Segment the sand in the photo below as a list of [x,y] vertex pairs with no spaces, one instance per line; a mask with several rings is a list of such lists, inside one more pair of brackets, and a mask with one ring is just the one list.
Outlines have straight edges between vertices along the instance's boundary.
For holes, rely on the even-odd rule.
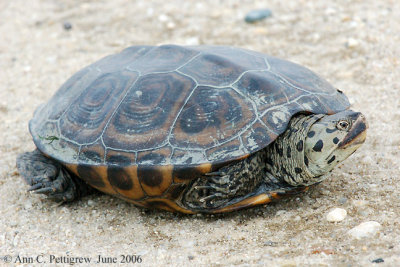
[[[15,0],[0,2],[0,173],[0,266],[30,266],[35,265],[62,266],[77,260],[76,266],[89,266],[81,262],[86,257],[95,263],[100,255],[102,262],[117,262],[98,266],[125,266],[133,263],[121,263],[124,254],[126,261],[141,261],[140,266],[170,265],[180,266],[400,266],[400,190],[398,186],[400,175],[400,67],[400,2],[395,0],[333,1],[277,0],[267,1],[98,1]],[[121,200],[105,195],[92,195],[75,202],[60,206],[37,195],[26,192],[28,187],[17,172],[14,162],[17,154],[34,148],[27,125],[36,107],[49,99],[62,83],[76,71],[99,58],[135,44],[166,44],[216,44],[231,45],[252,49],[299,63],[317,72],[346,93],[354,109],[364,113],[369,123],[368,137],[363,147],[330,174],[323,183],[296,197],[268,205],[224,215],[207,216],[201,215],[188,216],[138,208]],[[256,8],[270,8],[273,16],[255,24],[244,23],[245,13]],[[348,216],[336,222],[327,221],[327,214],[335,208],[345,209]],[[365,236],[356,227],[370,221],[371,230],[364,224]]]

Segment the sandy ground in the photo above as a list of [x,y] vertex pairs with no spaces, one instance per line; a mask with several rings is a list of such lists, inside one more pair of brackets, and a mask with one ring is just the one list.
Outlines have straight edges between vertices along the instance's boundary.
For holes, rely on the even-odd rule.
[[[0,206],[0,266],[35,265],[19,263],[33,260],[46,261],[49,266],[51,256],[70,260],[74,257],[92,257],[93,262],[100,255],[108,260],[115,256],[118,262],[110,266],[130,265],[121,263],[121,255],[140,255],[142,266],[168,265],[185,266],[265,265],[270,266],[400,266],[400,206],[399,201],[400,155],[400,60],[400,2],[396,0],[320,1],[290,0],[254,1],[126,1],[13,0],[0,2]],[[159,211],[145,210],[106,195],[94,195],[70,204],[59,206],[38,196],[26,192],[27,188],[15,167],[16,154],[34,148],[26,126],[36,106],[47,100],[68,77],[84,66],[100,58],[134,44],[160,44],[164,43],[189,44],[223,44],[244,47],[295,61],[312,69],[326,78],[348,95],[354,109],[365,113],[370,126],[366,143],[359,151],[332,172],[324,183],[297,197],[269,205],[220,216],[188,216]],[[376,221],[382,227],[361,239],[353,238],[347,231],[366,221]],[[244,15],[253,8],[266,8],[272,9],[273,16],[257,24],[245,24]],[[344,208],[348,214],[344,220],[334,223],[326,221],[327,213],[335,207]],[[73,26],[69,31],[64,28],[66,22]],[[15,263],[5,264],[10,259]]]

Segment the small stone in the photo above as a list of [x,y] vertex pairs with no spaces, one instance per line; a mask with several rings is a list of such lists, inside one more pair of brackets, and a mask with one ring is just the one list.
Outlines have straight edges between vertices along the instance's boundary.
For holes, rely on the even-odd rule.
[[348,234],[357,239],[361,239],[367,237],[373,236],[374,235],[380,230],[381,226],[382,225],[375,221],[367,221],[369,222],[364,222],[348,231]]
[[378,258],[371,261],[373,263],[382,263],[385,261],[381,258]]
[[167,24],[167,28],[171,30],[175,28],[176,27],[175,23],[171,21],[172,22],[168,22]]
[[335,15],[337,12],[337,10],[333,8],[329,7],[325,10],[325,14],[328,15]]
[[367,205],[368,203],[367,201],[363,200],[354,200],[353,202],[354,206],[359,207],[363,207]]
[[286,210],[279,210],[276,212],[276,216],[280,216],[286,213]]
[[32,68],[30,67],[32,66],[27,65],[23,67],[23,71],[26,72],[30,72]]
[[278,246],[278,242],[270,241],[266,241],[265,243],[264,241],[264,246],[269,246],[274,247]]
[[349,48],[355,48],[359,45],[359,41],[353,38],[349,38],[346,43],[346,46]]
[[339,208],[335,208],[329,212],[326,217],[327,221],[332,222],[339,222],[345,219],[347,215],[347,211],[345,209]]
[[346,203],[348,199],[346,197],[342,197],[339,199],[339,203],[342,205]]
[[190,255],[188,257],[189,260],[193,260],[194,258],[194,256]]
[[160,14],[158,17],[158,20],[161,22],[166,22],[170,19],[169,18],[168,16],[164,14]]
[[90,206],[94,206],[95,204],[95,202],[93,200],[89,199],[87,203],[89,207]]
[[67,21],[63,23],[63,26],[64,30],[68,31],[72,29],[72,24],[69,22]]
[[247,13],[245,17],[245,21],[248,23],[256,23],[254,22],[260,21],[273,15],[270,9],[256,9],[258,10],[253,10]]
[[30,210],[31,209],[33,205],[32,206],[32,201],[31,200],[27,200],[24,204],[24,209],[26,210]]

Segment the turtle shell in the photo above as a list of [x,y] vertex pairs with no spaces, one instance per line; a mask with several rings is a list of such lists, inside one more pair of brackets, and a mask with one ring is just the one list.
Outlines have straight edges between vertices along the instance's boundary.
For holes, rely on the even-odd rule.
[[60,162],[91,185],[103,191],[126,199],[140,205],[165,205],[161,208],[178,210],[173,198],[178,196],[189,180],[243,158],[266,147],[285,130],[291,117],[298,112],[332,114],[347,109],[350,105],[345,95],[308,69],[293,63],[249,50],[220,46],[189,46],[164,45],[160,46],[136,46],[130,47],[117,54],[106,57],[81,70],[67,80],[48,102],[37,109],[30,123],[30,130],[36,145],[43,153]]

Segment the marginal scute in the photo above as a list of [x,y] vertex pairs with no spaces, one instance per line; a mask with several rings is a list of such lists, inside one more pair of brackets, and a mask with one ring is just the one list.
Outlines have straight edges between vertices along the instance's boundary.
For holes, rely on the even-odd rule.
[[174,165],[178,166],[181,165],[188,166],[192,166],[199,163],[200,162],[206,162],[207,160],[206,156],[204,151],[200,150],[182,149],[175,148],[173,152],[172,156],[174,163]]
[[107,149],[105,161],[107,165],[111,165],[126,166],[133,165],[136,160],[136,154],[134,153],[123,151],[108,149]]
[[108,177],[110,183],[116,191],[128,191],[133,189],[133,184],[132,179],[126,171],[122,168],[118,166],[113,165],[109,165],[107,173]]
[[107,171],[108,176],[108,181],[110,185],[114,190],[116,192],[125,199],[130,199],[137,200],[142,199],[145,195],[140,184],[138,177],[138,170],[137,166],[128,166],[124,167],[113,165],[109,165]]
[[[331,115],[344,110],[348,108],[349,104],[347,97],[343,94],[335,93],[337,94],[332,95],[328,95],[320,94],[319,93],[317,102],[321,103],[324,107],[325,108],[325,112],[324,113]],[[318,110],[315,110],[312,108],[316,106],[313,106],[310,111],[310,112],[317,113]],[[316,98],[316,96],[313,97]]]
[[257,151],[260,147],[264,147],[266,143],[267,144],[271,143],[277,136],[277,135],[270,131],[262,124],[258,121],[255,122],[257,123],[255,123],[241,135],[243,142],[244,147],[246,147],[249,152],[250,153],[254,151]]
[[261,118],[261,119],[268,128],[274,130],[274,132],[280,134],[284,132],[287,127],[288,124],[291,116],[292,115],[288,109],[284,106],[280,107],[277,107],[266,112]]
[[53,154],[49,151],[55,148],[53,147],[62,145],[65,146],[70,146],[63,141],[63,140],[59,138],[60,134],[56,122],[50,121],[45,121],[44,123],[38,124],[35,120],[30,120],[29,124],[29,128],[32,134],[38,137],[33,139],[36,145],[41,151],[51,155]]
[[247,154],[247,152],[243,146],[242,146],[239,138],[237,138],[230,141],[212,148],[206,151],[208,159],[213,162],[223,161],[226,154],[230,154],[233,158],[234,157],[238,158],[245,154]]
[[203,164],[191,166],[185,165],[174,165],[172,174],[174,183],[186,183],[189,181],[202,176],[213,171],[213,170],[217,170],[220,166],[213,166],[213,165],[209,163],[207,164]]
[[143,189],[148,196],[161,196],[168,188],[172,183],[172,174],[173,166],[171,165],[158,166],[144,165],[139,165],[137,171],[137,175],[139,179],[141,185]]
[[104,182],[104,178],[107,177],[107,176],[103,167],[101,168],[84,164],[81,164],[77,166],[76,173],[78,176],[92,186],[98,188],[99,190],[103,190],[103,188],[106,188],[106,183]]
[[156,164],[164,165],[169,164],[172,151],[170,147],[166,146],[161,148],[147,151],[142,151],[138,152],[137,157],[137,164],[140,165],[158,165]]
[[81,150],[80,148],[78,159],[79,157],[79,162],[83,163],[87,163],[98,164],[103,163],[104,159],[104,155],[105,153],[104,148],[101,143],[102,142],[96,142],[96,143],[89,145],[85,145],[81,146]]

